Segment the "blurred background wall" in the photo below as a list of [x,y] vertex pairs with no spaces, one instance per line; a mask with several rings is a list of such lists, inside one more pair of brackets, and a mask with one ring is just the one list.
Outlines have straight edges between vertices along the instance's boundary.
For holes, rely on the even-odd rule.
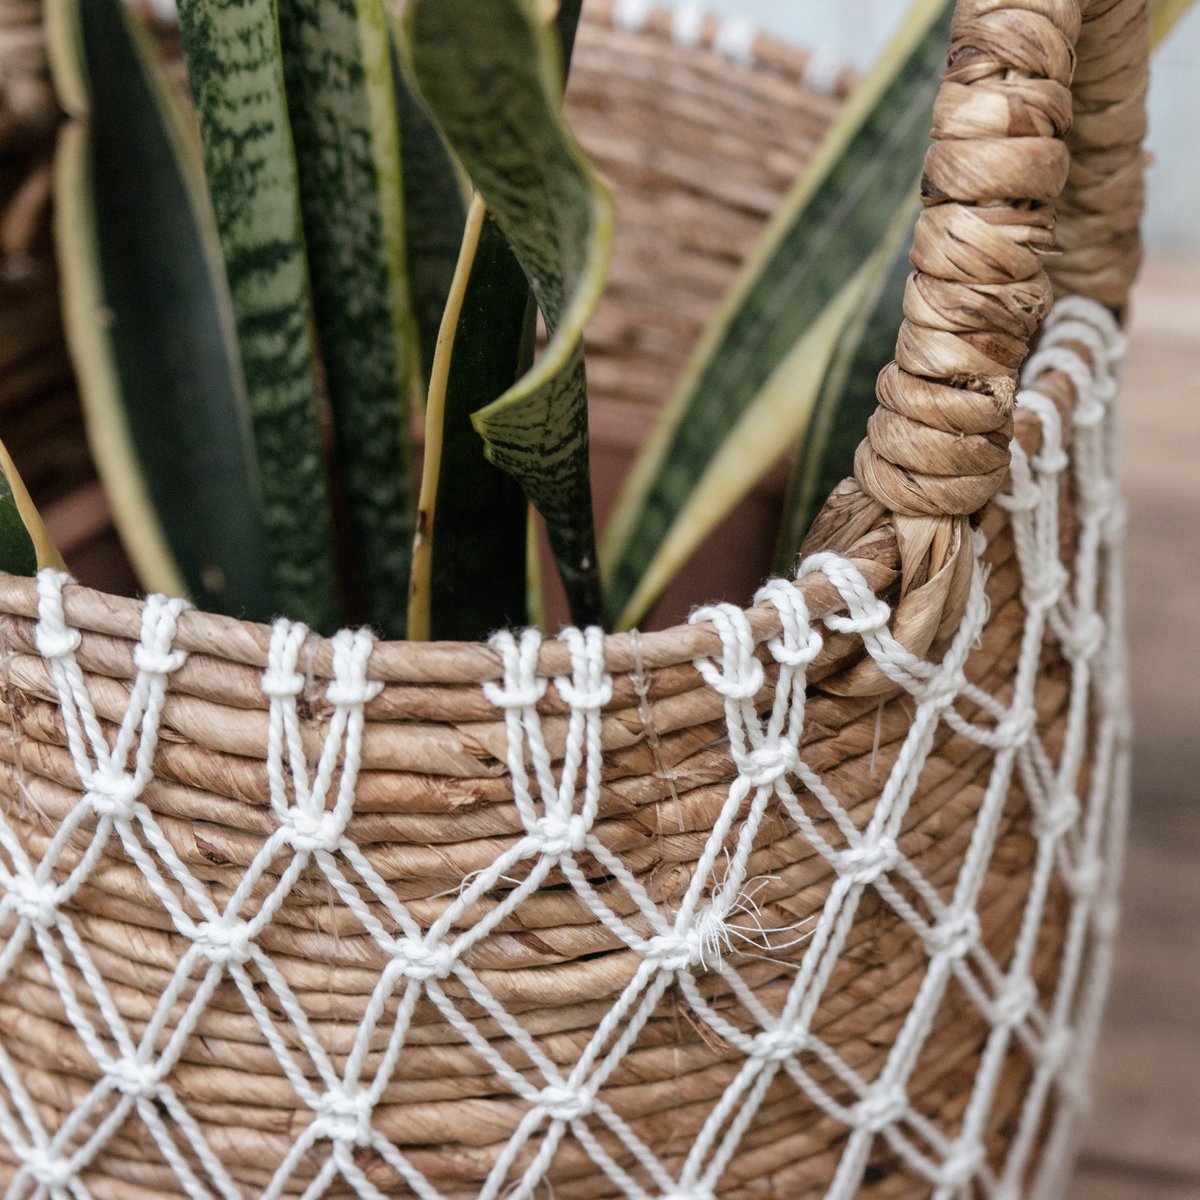
[[[1155,159],[1150,171],[1150,194],[1146,225],[1150,250],[1200,252],[1200,170],[1197,163],[1197,140],[1200,135],[1200,7],[1193,10],[1156,54],[1152,79],[1150,149]],[[706,0],[705,10],[746,19],[758,28],[825,53],[861,69],[869,65],[890,37],[908,6],[900,0]],[[672,7],[681,7],[681,0],[665,0]]]

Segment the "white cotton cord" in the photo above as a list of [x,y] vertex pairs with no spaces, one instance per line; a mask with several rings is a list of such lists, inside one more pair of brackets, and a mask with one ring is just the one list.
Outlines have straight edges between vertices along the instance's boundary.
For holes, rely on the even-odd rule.
[[721,21],[713,40],[713,50],[718,54],[743,67],[753,67],[756,60],[755,50],[758,36],[757,28],[749,20],[737,15],[731,15]]
[[644,28],[653,9],[653,0],[616,0],[613,12],[614,23],[616,27],[630,33],[638,33]]
[[805,85],[815,92],[826,95],[835,95],[844,74],[844,62],[826,50],[818,49],[811,53],[805,64],[802,77]]
[[[1096,1044],[1118,913],[1115,891],[1128,808],[1129,735],[1114,397],[1125,341],[1109,311],[1076,297],[1058,303],[1023,378],[1018,406],[1041,423],[1040,449],[1029,456],[1016,444],[1004,494],[1026,613],[1011,688],[992,695],[971,662],[988,620],[986,546],[979,530],[965,615],[940,662],[914,656],[890,632],[891,609],[849,560],[826,552],[803,560],[797,582],[770,580],[753,598],[778,614],[779,634],[759,645],[744,611],[727,604],[697,609],[691,620],[711,625],[718,650],[694,665],[723,710],[728,779],[706,785],[716,808],[672,903],[649,890],[645,864],[612,848],[625,811],[606,812],[605,738],[620,732],[601,630],[563,630],[567,666],[552,681],[538,671],[542,636],[532,629],[493,637],[498,676],[481,693],[503,718],[508,786],[520,827],[482,864],[424,909],[410,909],[358,841],[355,806],[366,716],[384,685],[372,675],[373,636],[350,629],[331,638],[332,678],[324,685],[307,671],[310,631],[285,619],[272,626],[261,686],[266,701],[265,772],[271,826],[234,888],[219,897],[190,869],[147,801],[174,676],[187,664],[175,634],[186,605],[154,595],[143,604],[126,709],[113,731],[99,720],[78,656],[89,637],[70,625],[70,578],[49,570],[39,574],[35,642],[53,685],[79,797],[34,853],[0,812],[0,985],[27,955],[37,956],[97,1080],[57,1128],[48,1128],[9,1049],[0,1041],[0,1135],[16,1165],[9,1193],[84,1198],[91,1165],[131,1119],[191,1200],[245,1200],[173,1075],[220,987],[237,994],[300,1113],[288,1148],[256,1195],[275,1200],[293,1190],[300,1170],[311,1200],[335,1186],[368,1200],[385,1196],[358,1162],[368,1152],[422,1200],[442,1200],[442,1192],[376,1124],[375,1113],[402,1071],[416,1013],[431,1008],[519,1112],[478,1193],[485,1200],[530,1200],[549,1187],[561,1148],[586,1155],[614,1192],[640,1200],[715,1200],[780,1079],[845,1135],[832,1157],[826,1200],[853,1200],[881,1142],[937,1200],[981,1193],[1003,1200],[1049,1200],[1072,1154],[1074,1115],[1085,1107],[1090,1053]],[[573,896],[629,968],[571,1061],[560,1062],[492,990],[488,942],[521,925],[524,905],[550,885]],[[851,639],[905,695],[912,715],[872,793],[850,797],[805,744],[810,669],[823,648],[821,626]],[[688,1020],[727,1057],[731,1071],[689,1147],[670,1164],[610,1103],[613,1084],[667,1004],[686,1006]],[[264,935],[303,880],[322,880],[338,920],[350,922],[382,964],[349,1045],[335,1058]],[[869,898],[899,922],[925,956],[914,995],[869,1079],[823,1038],[819,1015]],[[126,1022],[73,905],[112,854],[119,853],[185,947],[138,1034]],[[990,766],[972,805],[957,875],[930,879],[910,818],[935,746],[949,731]],[[953,1137],[912,1101],[913,1079],[951,988],[989,1027]],[[978,916],[1000,836],[1013,818],[1014,785],[1026,804],[1031,849],[1027,893],[998,962]],[[827,868],[824,904],[794,920],[778,901],[781,876],[756,865],[781,826]],[[984,1155],[1000,1082],[1014,1049],[1029,1060],[1032,1078],[1002,1161]],[[1047,743],[1036,705],[1047,643],[1059,648],[1071,681],[1061,745]],[[1039,991],[1037,957],[1050,898],[1068,907],[1057,977]],[[1066,430],[1058,406],[1036,389],[1038,371],[1062,371],[1080,393]],[[839,593],[842,610],[813,623],[802,581],[819,574]],[[753,52],[753,30],[733,19],[719,26],[713,48],[737,61]],[[1078,526],[1075,553],[1064,565],[1059,497],[1070,485]],[[672,35],[687,43],[706,29],[695,6],[677,16]],[[639,28],[650,10],[642,0],[618,0],[615,20]],[[764,959],[776,965],[770,990],[757,991],[754,972]],[[644,713],[651,710],[643,671],[629,676]],[[655,742],[659,774],[675,785]]]
[[705,15],[703,6],[690,0],[681,0],[671,12],[671,35],[676,44],[682,49],[690,49],[699,45],[702,39]]

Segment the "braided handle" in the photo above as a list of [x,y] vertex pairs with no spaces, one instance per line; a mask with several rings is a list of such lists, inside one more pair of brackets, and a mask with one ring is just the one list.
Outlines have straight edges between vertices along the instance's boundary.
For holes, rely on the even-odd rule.
[[1119,310],[1138,266],[1149,10],[1142,0],[961,0],[956,6],[948,66],[934,107],[934,142],[927,154],[922,185],[925,208],[917,224],[896,359],[880,374],[877,407],[856,459],[856,476],[864,491],[899,517],[969,517],[990,500],[1007,476],[1016,376],[1052,300],[1052,286],[1041,257],[1058,246],[1064,252],[1053,272],[1057,288],[1093,297]]
[[[1091,296],[1120,314],[1138,266],[1149,42],[1148,0],[957,0],[947,70],[934,106],[933,143],[927,154],[922,184],[924,208],[917,223],[896,358],[878,376],[876,409],[855,458],[856,481],[837,489],[815,522],[804,550],[843,549],[868,527],[894,525],[903,580],[892,633],[918,655],[953,635],[965,605],[973,559],[969,521],[1003,485],[1009,465],[1018,374],[1056,293]],[[847,695],[888,691],[888,680],[864,663],[822,686]]]

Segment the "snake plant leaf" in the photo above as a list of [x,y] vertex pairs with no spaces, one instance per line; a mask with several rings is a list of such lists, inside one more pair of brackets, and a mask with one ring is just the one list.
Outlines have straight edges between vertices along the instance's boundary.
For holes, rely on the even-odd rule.
[[527,502],[517,481],[486,459],[484,444],[471,423],[471,415],[523,375],[533,361],[534,310],[525,278],[502,233],[477,196],[469,208],[463,241],[433,361],[425,425],[425,452],[409,602],[409,637],[476,640],[501,627],[525,623],[527,616]]
[[441,136],[406,77],[400,45],[405,34],[398,20],[391,20],[393,43],[392,70],[401,150],[404,217],[409,298],[415,332],[422,398],[427,396],[438,333],[447,304],[465,228],[469,188]]
[[307,258],[319,344],[336,434],[336,460],[348,507],[351,618],[365,618],[387,637],[403,637],[414,519],[415,490],[410,473],[409,391],[417,381],[415,331],[409,306],[400,144],[390,34],[382,0],[289,0],[278,9],[288,113],[295,150]]
[[318,412],[319,393],[296,164],[288,117],[275,0],[180,0],[179,19],[184,52],[201,132],[205,166],[232,304],[258,468],[265,543],[277,608],[324,633],[338,625],[329,501]]
[[70,118],[60,133],[55,166],[56,235],[67,337],[79,384],[93,456],[104,483],[119,532],[146,588],[190,596],[206,608],[265,620],[275,612],[275,597],[265,558],[258,481],[251,452],[245,400],[229,305],[194,129],[139,27],[129,21],[120,0],[47,0],[48,45],[57,93]]
[[853,471],[854,456],[876,404],[875,384],[878,374],[894,356],[903,313],[904,292],[911,270],[908,259],[912,228],[919,205],[914,184],[911,203],[899,208],[892,229],[877,253],[879,268],[848,322],[844,324],[829,357],[793,469],[783,512],[776,554],[776,572],[790,577],[811,523],[830,492]]
[[1152,48],[1157,48],[1172,31],[1181,18],[1192,8],[1197,0],[1151,0],[1151,40]]
[[[588,472],[587,397],[581,332],[603,289],[611,248],[613,213],[611,195],[561,120],[562,56],[550,25],[539,21],[532,0],[495,0],[482,22],[472,0],[414,0],[407,13],[413,73],[429,110],[465,169],[519,263],[545,320],[549,340],[543,355],[516,383],[471,416],[485,443],[487,458],[519,481],[526,495],[542,514],[574,620],[581,624],[599,621],[602,609]],[[431,531],[435,539],[448,534],[439,514]]]
[[46,566],[65,570],[65,565],[44,524],[6,447],[0,442],[0,570],[10,574],[31,576]]
[[[683,534],[675,532],[692,495],[733,432],[786,361],[820,323],[829,339],[837,337],[839,326],[822,315],[839,300],[879,242],[922,159],[928,142],[932,105],[948,42],[952,0],[916,0],[888,49],[845,104],[807,170],[770,225],[699,344],[675,392],[629,476],[605,532],[602,555],[611,606],[622,628],[639,620],[670,577],[655,562],[669,539],[697,544],[712,525]],[[744,470],[740,486],[748,486],[785,447],[780,440],[754,471]],[[740,496],[735,495],[707,505],[708,520],[729,509]]]

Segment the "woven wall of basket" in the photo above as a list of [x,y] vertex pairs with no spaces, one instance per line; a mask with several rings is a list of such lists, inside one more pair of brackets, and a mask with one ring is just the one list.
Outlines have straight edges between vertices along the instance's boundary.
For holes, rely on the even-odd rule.
[[[160,597],[135,602],[63,582],[0,577],[5,679],[0,779],[0,1176],[11,1197],[614,1197],[1054,1197],[1064,1181],[1103,998],[1123,830],[1127,752],[1112,405],[1122,346],[1117,321],[1137,265],[1148,28],[1144,0],[960,0],[927,168],[903,333],[856,467],[818,519],[797,581],[772,581],[746,610],[721,604],[657,634],[499,635],[490,645],[378,643],[361,630],[323,640],[284,620],[270,629],[197,612]],[[803,62],[758,39],[746,63],[716,53],[716,25],[681,47],[663,22],[628,29],[596,2],[580,36],[572,89],[584,137],[617,184],[627,249],[594,336],[596,389],[620,403],[664,393],[688,343],[835,104],[802,86]]]

